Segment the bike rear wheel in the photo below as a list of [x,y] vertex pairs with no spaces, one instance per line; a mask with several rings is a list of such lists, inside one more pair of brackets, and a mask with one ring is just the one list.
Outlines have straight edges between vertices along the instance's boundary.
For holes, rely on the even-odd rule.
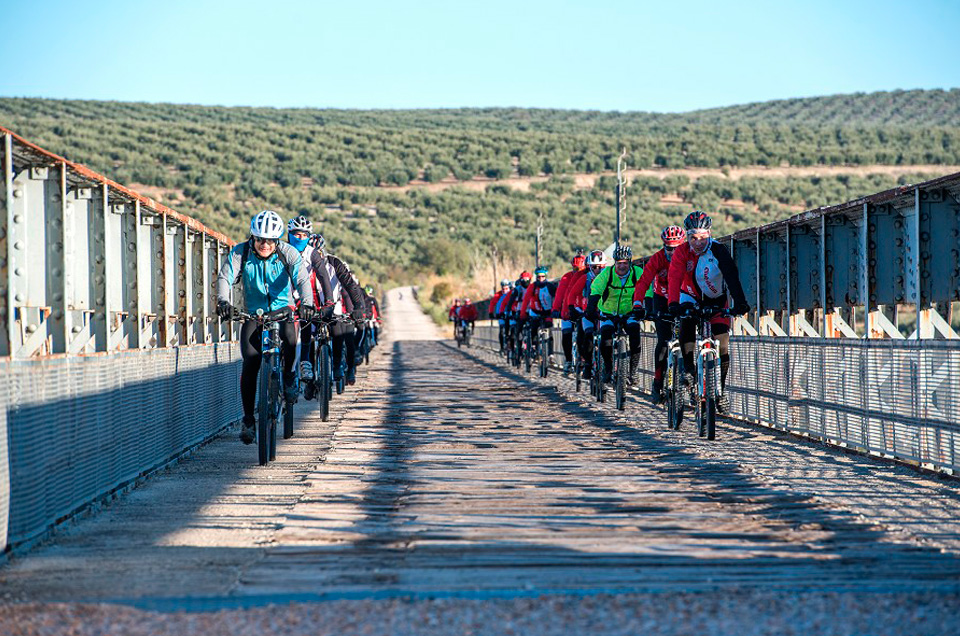
[[330,410],[330,401],[332,397],[332,374],[330,344],[325,342],[319,349],[317,377],[319,382],[319,386],[318,399],[320,403],[320,409],[322,421],[328,421]]
[[705,388],[704,411],[704,419],[705,435],[707,439],[711,441],[715,440],[716,434],[716,414],[717,388],[719,384],[716,377],[717,371],[717,362],[714,360],[708,360],[705,364]]
[[624,410],[625,406],[626,388],[626,378],[627,374],[624,365],[629,363],[627,360],[626,343],[623,338],[617,338],[614,354],[616,357],[614,363],[615,395],[615,405],[618,410]]
[[540,366],[539,370],[541,378],[547,378],[549,367],[549,339],[545,337],[540,337]]

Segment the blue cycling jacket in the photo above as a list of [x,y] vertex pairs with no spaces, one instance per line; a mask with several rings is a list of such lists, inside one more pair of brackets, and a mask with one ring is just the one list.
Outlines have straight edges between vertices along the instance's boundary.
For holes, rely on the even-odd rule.
[[234,247],[220,269],[217,288],[218,300],[225,300],[235,306],[240,306],[232,297],[233,286],[239,275],[243,290],[243,305],[249,313],[253,313],[260,309],[266,312],[295,306],[292,290],[294,284],[303,303],[312,306],[314,303],[307,268],[301,265],[301,253],[286,242],[280,241],[275,252],[266,259],[261,259],[250,245],[243,271],[239,272],[246,243],[239,244]]

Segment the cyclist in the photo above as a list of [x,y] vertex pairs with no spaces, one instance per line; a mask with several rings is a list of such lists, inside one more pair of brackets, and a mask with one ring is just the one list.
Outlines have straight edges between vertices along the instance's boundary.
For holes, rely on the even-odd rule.
[[[221,318],[232,319],[234,313],[233,286],[238,282],[242,283],[243,293],[242,304],[247,313],[276,311],[285,308],[291,308],[291,319],[283,322],[280,327],[284,365],[283,373],[284,397],[289,401],[296,400],[298,389],[294,365],[296,357],[297,327],[292,315],[295,303],[292,291],[297,290],[302,300],[299,312],[302,318],[309,321],[315,314],[313,296],[310,292],[310,280],[300,254],[295,248],[280,240],[284,230],[283,219],[273,210],[265,210],[252,217],[249,240],[234,247],[218,273],[217,288],[218,303],[217,311]],[[243,417],[240,438],[245,445],[255,440],[256,422],[254,413],[258,376],[262,361],[262,327],[254,320],[247,320],[241,325],[239,342],[243,361],[240,380]]]
[[530,284],[532,275],[526,270],[521,273],[514,286],[506,302],[504,309],[505,314],[507,318],[511,334],[514,338],[515,342],[519,342],[518,338],[522,325],[520,314],[523,298],[527,288]]
[[[673,225],[663,229],[661,236],[663,247],[648,260],[643,269],[643,273],[635,288],[633,301],[635,313],[639,319],[652,317],[656,328],[657,339],[654,357],[654,377],[651,393],[651,399],[654,404],[660,404],[664,398],[662,394],[666,364],[667,345],[673,334],[672,322],[667,319],[667,289],[669,265],[675,249],[686,241],[686,234],[683,228]],[[653,290],[652,299],[646,295],[652,284]]]
[[377,299],[374,294],[374,288],[370,285],[366,285],[363,290],[366,297],[365,299],[370,315],[369,320],[372,333],[372,343],[374,346],[379,342],[380,328],[382,321],[382,316]]
[[552,307],[552,318],[561,320],[561,343],[565,362],[564,371],[569,373],[572,369],[572,343],[574,323],[568,318],[563,318],[563,312],[566,292],[576,275],[586,269],[586,258],[581,250],[578,251],[571,261],[572,270],[564,274],[559,280]]
[[592,359],[593,339],[596,323],[588,319],[584,315],[587,307],[591,284],[597,275],[604,269],[606,262],[606,256],[602,250],[592,250],[587,259],[587,269],[574,275],[565,292],[563,303],[564,308],[561,312],[561,318],[568,320],[577,325],[577,342],[581,360],[588,362],[583,366],[583,377],[588,380],[592,378],[592,366],[588,363]]
[[455,298],[452,304],[448,310],[448,321],[453,322],[454,330],[458,327],[458,320],[460,311],[461,303],[460,298]]
[[488,306],[488,317],[492,320],[497,319],[499,327],[499,336],[500,350],[503,351],[505,343],[505,320],[503,313],[500,309],[501,300],[510,294],[511,288],[509,279],[502,279],[500,282],[500,290],[493,295]]
[[466,297],[462,299],[459,315],[460,322],[466,324],[472,335],[474,328],[474,324],[479,316],[475,305],[471,302],[470,298]]
[[[290,220],[287,227],[287,242],[301,254],[301,261],[306,269],[308,277],[312,274],[311,256],[313,248],[309,243],[309,237],[312,232],[312,222],[304,216],[300,215]],[[311,322],[306,322],[300,328],[300,376],[302,380],[313,380],[313,372],[310,353],[315,325]],[[299,307],[300,297],[295,289],[294,296]]]
[[[743,316],[749,309],[739,277],[738,269],[728,249],[712,239],[712,219],[701,211],[693,211],[685,218],[686,242],[677,247],[670,262],[668,277],[668,308],[674,315],[682,315],[687,307],[698,306],[721,310],[728,307],[732,298],[732,314]],[[717,403],[718,414],[725,415],[729,413],[729,402],[723,390],[730,365],[729,336],[731,321],[730,317],[716,317],[711,320],[713,336],[718,340],[721,365],[721,396]],[[693,387],[696,368],[693,360],[696,334],[696,320],[687,318],[681,322],[680,339],[684,363],[684,380],[689,387]]]
[[313,269],[312,290],[316,305],[333,307],[325,311],[330,315],[335,316],[349,315],[353,321],[338,321],[330,327],[333,364],[333,378],[335,382],[343,377],[342,359],[346,361],[346,380],[349,385],[355,383],[355,323],[363,321],[363,304],[362,291],[356,283],[346,263],[326,250],[324,237],[319,234],[313,234],[310,241],[314,248],[311,256]]
[[640,324],[633,312],[633,297],[637,282],[642,275],[642,267],[632,264],[632,247],[625,245],[618,245],[614,251],[614,265],[604,269],[596,276],[591,285],[586,317],[593,321],[599,320],[599,327],[601,335],[601,352],[605,365],[604,382],[610,382],[612,371],[612,339],[617,327],[622,326],[629,339],[629,371],[626,382],[633,385],[636,381],[636,372],[640,356]]
[[529,320],[532,337],[532,345],[536,348],[539,328],[543,325],[552,326],[551,310],[557,290],[557,283],[548,281],[547,278],[549,271],[546,266],[540,266],[535,269],[535,280],[525,290],[520,309],[521,322]]

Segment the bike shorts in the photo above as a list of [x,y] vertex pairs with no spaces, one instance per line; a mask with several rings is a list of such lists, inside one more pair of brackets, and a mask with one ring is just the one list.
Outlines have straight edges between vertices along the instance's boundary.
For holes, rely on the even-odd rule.
[[[610,328],[614,327],[614,323],[612,319],[605,318],[600,321],[600,329]],[[631,314],[626,317],[625,325],[629,325],[638,324],[637,319]]]
[[501,326],[503,326],[507,324],[505,319],[501,318],[499,319],[498,320],[498,324]]
[[[685,292],[681,292],[679,298],[680,304],[707,305],[702,301],[696,299]],[[711,325],[724,325],[728,327],[732,326],[732,318],[728,316],[717,316],[710,320]],[[727,301],[723,305],[717,304],[718,309],[727,308],[728,306]]]
[[568,332],[573,330],[574,326],[574,322],[567,320],[561,320],[561,328],[563,332]]
[[584,333],[590,334],[597,328],[592,321],[584,317],[581,321],[581,327]]

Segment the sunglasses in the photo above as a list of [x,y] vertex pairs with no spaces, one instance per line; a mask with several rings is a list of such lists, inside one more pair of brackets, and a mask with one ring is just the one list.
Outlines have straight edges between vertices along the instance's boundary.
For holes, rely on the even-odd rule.
[[265,238],[259,237],[254,237],[254,243],[265,244],[276,245],[279,241],[276,239]]

